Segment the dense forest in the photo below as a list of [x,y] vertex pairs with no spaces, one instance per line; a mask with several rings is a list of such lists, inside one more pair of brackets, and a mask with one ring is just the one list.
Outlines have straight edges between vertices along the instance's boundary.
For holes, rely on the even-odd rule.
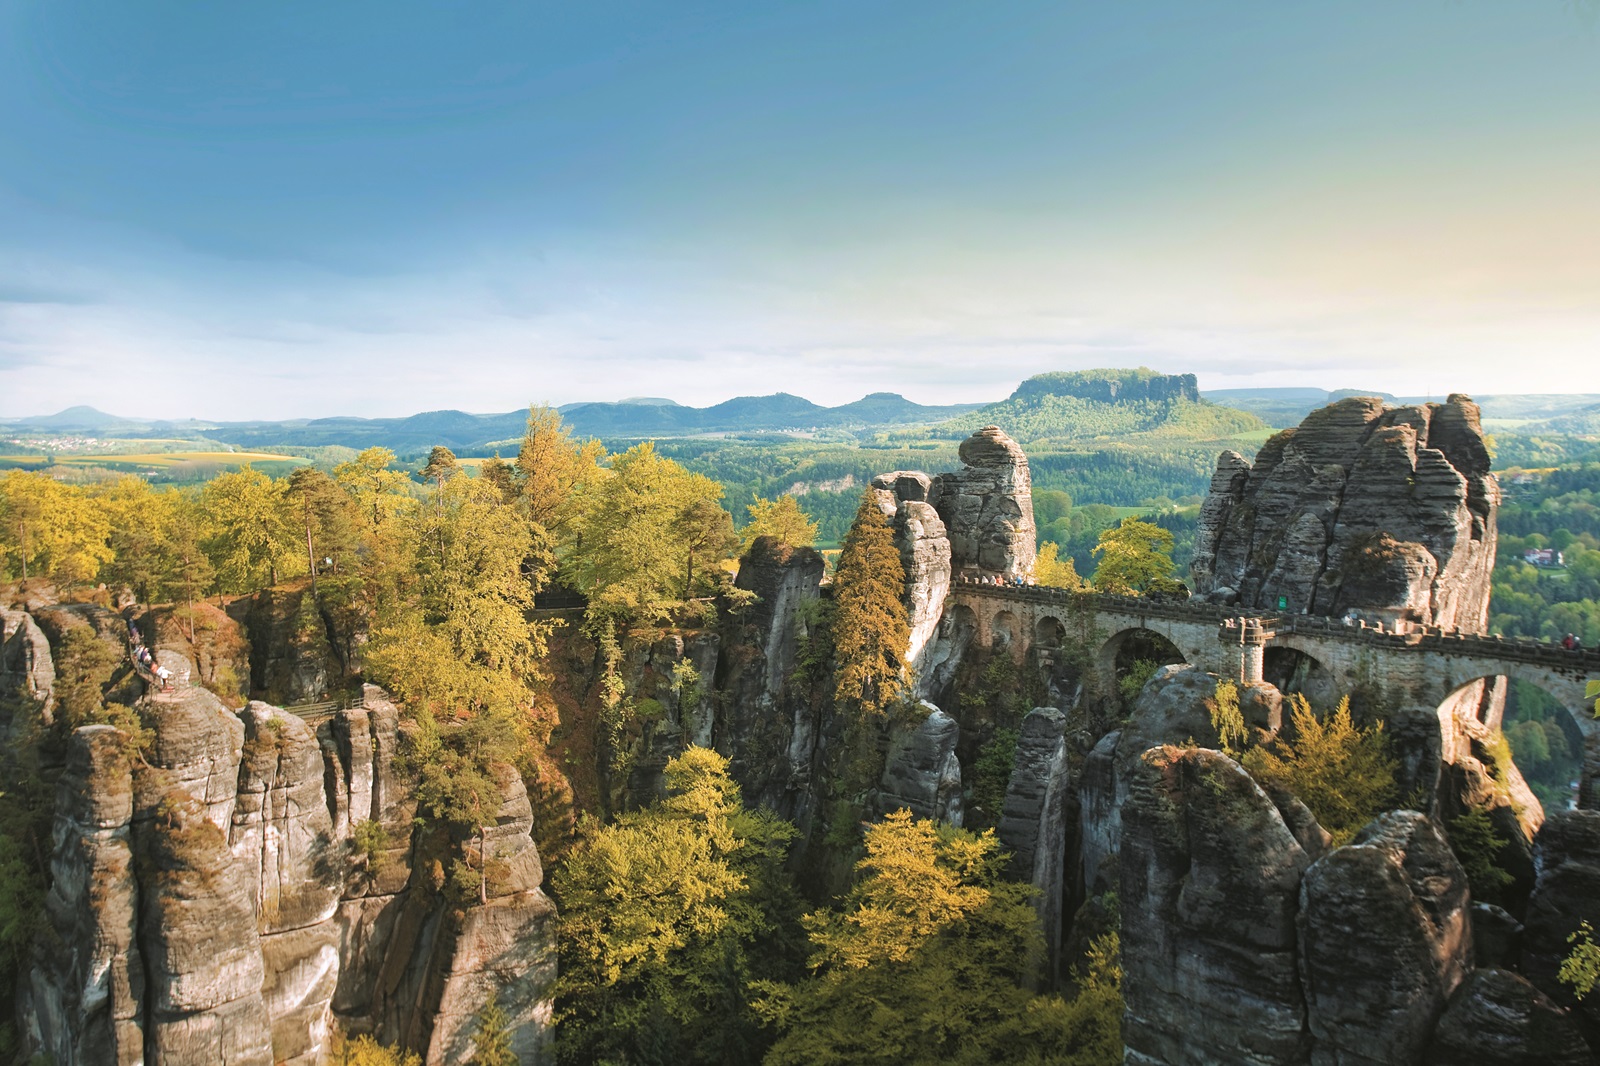
[[[618,675],[621,633],[643,626],[708,625],[743,602],[730,577],[733,557],[760,537],[776,545],[806,543],[817,531],[791,498],[755,501],[737,530],[718,483],[641,443],[618,454],[572,440],[553,411],[534,409],[516,460],[484,462],[473,476],[442,446],[417,472],[400,469],[387,449],[371,448],[325,471],[306,465],[277,480],[247,466],[193,487],[156,487],[133,475],[80,485],[17,469],[0,476],[0,575],[20,591],[49,585],[61,600],[117,606],[112,590],[125,588],[141,603],[173,603],[172,620],[195,641],[219,619],[213,604],[285,584],[307,587],[293,625],[359,629],[365,636],[360,672],[403,702],[404,761],[417,783],[419,849],[438,857],[436,891],[464,906],[503,873],[474,859],[473,838],[500,800],[499,766],[515,766],[553,821],[534,826],[562,915],[556,1054],[568,1062],[813,1062],[887,1055],[910,1034],[932,1033],[935,1017],[970,1021],[926,1045],[937,1060],[1112,1064],[1120,1058],[1117,947],[1113,923],[1085,951],[1067,995],[1035,992],[1038,935],[1029,887],[1003,878],[1006,860],[994,837],[897,815],[862,833],[860,813],[845,809],[831,833],[859,836],[857,874],[841,897],[806,897],[787,863],[795,827],[744,804],[721,756],[694,747],[666,767],[666,799],[645,808],[575,825],[565,770],[552,745],[551,625],[533,612],[542,589],[557,581],[584,594],[582,629],[602,657],[600,760],[620,755],[619,737],[653,709],[625,690]],[[26,970],[29,945],[40,926],[55,778],[71,731],[95,722],[117,726],[134,760],[153,735],[141,711],[116,701],[119,656],[85,628],[56,648],[58,713],[21,731],[0,797],[0,951],[9,983]],[[839,704],[868,721],[896,712],[903,619],[899,556],[876,506],[861,504],[834,581],[837,641],[820,655],[836,664]],[[400,1051],[353,1039],[349,1061],[406,1062]],[[248,695],[246,679],[221,674],[205,682],[232,707]],[[480,1048],[498,1046],[494,1003],[479,1017]],[[355,838],[373,862],[387,844],[362,828]],[[675,685],[699,684],[686,658],[673,669]],[[898,618],[901,632],[872,637],[879,618]],[[862,729],[859,742],[870,758],[874,729]],[[926,920],[881,920],[915,912]]]
[[[582,593],[581,631],[600,661],[598,760],[619,759],[624,736],[661,710],[621,684],[622,638],[628,630],[711,625],[750,601],[734,584],[735,558],[762,537],[775,545],[842,544],[842,556],[795,678],[830,663],[827,698],[866,724],[908,712],[897,702],[904,632],[876,632],[882,618],[903,618],[901,572],[886,523],[862,494],[871,475],[893,468],[947,469],[959,463],[952,443],[911,430],[852,445],[769,437],[674,440],[619,448],[574,439],[553,411],[534,408],[515,456],[463,463],[443,446],[407,465],[386,449],[311,451],[278,478],[247,465],[190,485],[152,485],[147,478],[13,470],[0,476],[0,578],[22,589],[48,582],[62,599],[113,606],[118,588],[144,603],[168,603],[191,635],[216,621],[213,605],[287,583],[310,587],[304,610],[364,635],[361,675],[392,690],[405,706],[406,761],[418,783],[420,847],[439,858],[436,891],[464,904],[501,876],[471,846],[500,790],[496,766],[516,766],[546,821],[533,827],[561,913],[556,1055],[566,1063],[891,1061],[915,1036],[927,1061],[1087,1064],[1119,1062],[1120,977],[1115,896],[1095,900],[1061,991],[1040,991],[1032,889],[1004,876],[1008,859],[993,836],[900,814],[870,825],[844,800],[822,828],[855,859],[843,890],[823,893],[788,861],[800,830],[767,810],[746,805],[722,755],[693,746],[666,764],[663,798],[635,809],[576,812],[553,700],[552,624],[535,608],[553,584]],[[1216,447],[1189,439],[1032,454],[1041,581],[1133,592],[1162,587],[1186,567]],[[1491,625],[1505,634],[1600,641],[1600,461],[1507,476]],[[0,797],[0,970],[20,974],[40,921],[53,788],[67,734],[84,723],[115,724],[136,759],[151,725],[113,697],[105,644],[79,635],[57,647],[59,715],[18,734]],[[1246,765],[1301,795],[1328,828],[1349,834],[1398,796],[1383,742],[1336,710],[1323,721],[1299,702],[1298,747],[1252,754]],[[1582,748],[1570,716],[1536,688],[1512,685],[1505,733],[1521,769],[1546,806],[1567,805]],[[974,825],[992,824],[1017,741],[1014,712],[983,746],[973,772]],[[962,703],[1023,709],[1018,681],[993,662],[962,692]],[[402,1052],[354,1040],[347,1062],[404,1063]],[[1157,664],[1138,662],[1120,696],[1129,705]],[[210,682],[232,707],[249,694],[241,677]],[[1545,546],[1563,551],[1563,566],[1534,567],[1522,554]],[[671,669],[675,693],[701,684],[687,657]],[[481,1048],[497,1046],[493,1002],[480,1015]],[[875,727],[851,725],[853,751],[871,753]],[[1346,785],[1359,780],[1371,794],[1352,802]]]

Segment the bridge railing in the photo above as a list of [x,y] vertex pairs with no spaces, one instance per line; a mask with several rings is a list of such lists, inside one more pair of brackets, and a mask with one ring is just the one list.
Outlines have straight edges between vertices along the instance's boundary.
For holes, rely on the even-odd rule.
[[1530,638],[1508,638],[1495,635],[1470,634],[1429,626],[1413,626],[1402,632],[1377,627],[1364,621],[1351,621],[1315,615],[1265,615],[1241,610],[1237,607],[1194,600],[1178,601],[1029,585],[991,583],[959,575],[952,579],[952,593],[959,596],[979,596],[1022,603],[1070,606],[1082,611],[1118,613],[1195,622],[1221,622],[1226,619],[1255,618],[1265,627],[1281,634],[1301,634],[1403,649],[1431,650],[1447,654],[1468,655],[1567,668],[1583,667],[1600,674],[1600,648],[1565,649],[1557,643]]
[[282,708],[285,712],[290,713],[307,720],[313,720],[328,717],[340,711],[359,709],[364,706],[364,697],[360,694],[350,694],[344,696],[297,704],[288,705]]

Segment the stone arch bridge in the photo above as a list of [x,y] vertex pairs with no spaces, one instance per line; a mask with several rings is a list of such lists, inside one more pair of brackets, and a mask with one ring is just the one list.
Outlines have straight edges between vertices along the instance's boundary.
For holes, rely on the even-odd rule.
[[1019,657],[1031,649],[1045,653],[1071,644],[1088,651],[1090,673],[1102,684],[1114,677],[1117,654],[1128,640],[1155,634],[1175,646],[1187,662],[1217,674],[1259,681],[1266,651],[1289,648],[1319,665],[1339,692],[1375,684],[1392,697],[1420,706],[1442,708],[1475,683],[1507,676],[1534,684],[1566,707],[1585,739],[1579,806],[1600,810],[1600,723],[1585,692],[1587,681],[1600,678],[1600,650],[1569,651],[1549,642],[1460,634],[1423,626],[1401,633],[1314,616],[1251,616],[1221,605],[1191,601],[1178,602],[956,579],[951,586],[944,614],[973,626],[975,642],[989,648],[1005,647]]

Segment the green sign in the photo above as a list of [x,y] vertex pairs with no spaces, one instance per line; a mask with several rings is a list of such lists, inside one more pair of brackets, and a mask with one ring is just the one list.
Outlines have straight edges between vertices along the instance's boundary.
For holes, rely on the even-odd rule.
[[1286,596],[1280,595],[1277,600],[1277,610],[1288,610],[1288,601]]

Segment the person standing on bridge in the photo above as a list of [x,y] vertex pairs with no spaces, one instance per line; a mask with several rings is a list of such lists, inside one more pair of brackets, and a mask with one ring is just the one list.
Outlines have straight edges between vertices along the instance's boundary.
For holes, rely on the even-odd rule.
[[1561,645],[1565,650],[1574,651],[1581,649],[1581,642],[1576,638],[1575,634],[1569,632],[1562,641]]

